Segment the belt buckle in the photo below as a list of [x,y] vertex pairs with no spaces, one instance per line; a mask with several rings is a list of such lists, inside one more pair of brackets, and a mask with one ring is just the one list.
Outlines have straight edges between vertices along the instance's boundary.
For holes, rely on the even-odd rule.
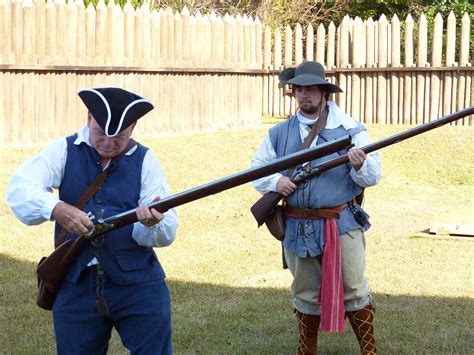
[[303,208],[302,211],[302,215],[307,218],[310,217],[311,217],[310,210],[309,208]]

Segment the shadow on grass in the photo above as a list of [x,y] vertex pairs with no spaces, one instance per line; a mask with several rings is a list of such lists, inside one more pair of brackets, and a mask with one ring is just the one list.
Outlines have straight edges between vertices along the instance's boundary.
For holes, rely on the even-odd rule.
[[[243,288],[209,284],[201,284],[173,280],[171,274],[168,281],[172,296],[174,347],[177,354],[201,353],[206,354],[294,354],[297,344],[296,322],[292,312],[287,289],[255,288]],[[472,353],[474,347],[472,335],[474,300],[470,298],[456,298],[382,295],[375,293],[376,317],[376,334],[380,353],[424,353],[437,354],[456,353],[461,354]],[[51,313],[38,308],[35,303],[36,293],[35,264],[14,259],[0,254],[0,267],[2,271],[0,294],[1,316],[0,320],[2,353],[55,353]],[[318,349],[320,354],[358,354],[358,349],[355,338],[347,322],[348,330],[342,334],[320,334]],[[121,346],[117,337],[113,337],[110,352],[114,354],[120,352]]]

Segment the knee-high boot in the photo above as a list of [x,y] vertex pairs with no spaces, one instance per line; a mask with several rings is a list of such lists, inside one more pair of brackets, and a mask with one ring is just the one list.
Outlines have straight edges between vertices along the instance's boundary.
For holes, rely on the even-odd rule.
[[374,332],[374,307],[370,304],[358,311],[347,312],[347,316],[353,329],[358,341],[360,348],[361,354],[366,355],[376,354],[377,352],[375,343]]
[[297,355],[317,355],[317,339],[320,321],[320,315],[315,315],[305,314],[295,310],[296,315],[298,320],[299,338],[299,345]]

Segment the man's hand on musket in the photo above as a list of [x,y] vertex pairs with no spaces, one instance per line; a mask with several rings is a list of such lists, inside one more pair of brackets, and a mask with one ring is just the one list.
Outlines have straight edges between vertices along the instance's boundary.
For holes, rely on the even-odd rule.
[[52,212],[53,218],[69,233],[76,235],[85,235],[89,233],[94,227],[93,221],[89,218],[88,214],[74,206],[68,204],[64,202],[60,201],[54,208]]
[[366,155],[363,150],[356,148],[351,148],[348,153],[348,157],[350,162],[355,170],[356,171],[358,171],[362,166],[366,158]]
[[[136,210],[137,219],[143,224],[148,227],[151,227],[159,223],[163,220],[164,216],[163,214],[151,208],[147,205],[145,204],[141,204]],[[154,202],[159,201],[161,197],[157,197],[152,201]]]
[[282,176],[277,182],[276,186],[277,192],[284,196],[288,196],[296,190],[297,186],[291,181],[289,177],[285,176]]

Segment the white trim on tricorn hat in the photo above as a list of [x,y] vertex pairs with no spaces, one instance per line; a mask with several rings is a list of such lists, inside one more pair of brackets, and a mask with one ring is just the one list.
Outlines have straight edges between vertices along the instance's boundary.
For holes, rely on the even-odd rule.
[[[108,137],[113,137],[128,127],[155,107],[151,102],[136,94],[120,88],[110,87],[98,87],[79,90],[78,94],[94,118]],[[115,129],[114,133],[110,132]]]
[[323,67],[320,63],[312,61],[306,61],[295,67],[291,67],[284,69],[279,75],[279,79],[281,83],[302,86],[324,86],[329,93],[337,93],[343,91],[338,86],[329,82],[325,78],[325,72]]

